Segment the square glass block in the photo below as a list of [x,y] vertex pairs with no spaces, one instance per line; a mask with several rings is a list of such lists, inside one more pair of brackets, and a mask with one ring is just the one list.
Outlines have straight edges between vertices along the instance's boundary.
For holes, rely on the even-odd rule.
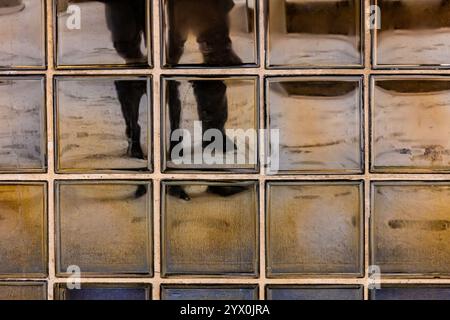
[[258,286],[256,285],[239,286],[209,285],[161,285],[161,300],[196,300],[200,301],[205,300],[258,300]]
[[372,93],[371,101],[372,107],[372,136],[371,170],[375,172],[450,172],[450,77],[434,76],[376,76],[371,79]]
[[266,296],[268,300],[363,300],[364,298],[363,287],[358,285],[271,285],[266,287]]
[[379,289],[372,289],[369,296],[371,300],[450,300],[450,286],[434,285],[418,285],[388,286],[384,285]]
[[163,110],[162,114],[164,127],[163,134],[163,170],[167,171],[180,170],[236,171],[255,172],[258,167],[258,121],[259,117],[258,104],[258,78],[254,76],[244,77],[226,77],[222,78],[210,77],[168,77],[163,79]]
[[377,182],[372,185],[371,245],[371,265],[379,266],[383,274],[444,277],[450,276],[450,206],[450,184],[437,182]]
[[362,18],[363,7],[360,0],[331,0],[327,1],[309,0],[266,0],[269,12],[268,17],[267,66],[278,68],[325,68],[348,67],[361,67],[363,63]]
[[11,184],[0,184],[0,277],[16,278],[31,277],[45,277],[47,273],[47,205],[46,201],[47,197],[46,187],[45,183],[35,182],[37,183]]
[[47,286],[45,282],[0,282],[0,300],[47,300]]
[[56,23],[56,62],[59,67],[147,67],[151,64],[150,34],[150,5],[148,0],[119,1],[69,0],[54,0]]
[[296,182],[269,182],[267,188],[267,275],[271,277],[342,275],[343,276],[361,276],[363,272],[363,182],[322,182],[318,183]]
[[450,49],[450,2],[446,0],[410,0],[406,1],[392,0],[371,0],[379,8],[372,13],[373,19],[379,26],[373,30],[373,60],[375,68],[388,68],[393,67],[397,68],[438,67],[450,67],[449,53]]
[[90,284],[81,284],[81,289],[68,289],[66,284],[59,284],[55,285],[55,300],[118,300],[122,301],[127,300],[151,300],[151,285],[143,284]]
[[192,182],[172,181],[162,183],[162,277],[183,275],[202,276],[256,276],[258,272],[258,232],[259,228],[257,182]]
[[120,78],[104,77],[57,77],[55,85],[57,91],[56,106],[57,154],[57,172],[74,172],[142,170],[148,172],[151,168],[151,106],[150,79],[145,77],[124,77]]
[[[279,141],[273,139],[273,135],[269,134],[269,151],[272,156],[271,163],[271,171],[283,173],[328,173],[332,174],[361,173],[363,169],[363,143],[362,116],[363,112],[362,83],[362,77],[272,77],[267,79],[267,125],[270,130],[279,130]],[[273,156],[279,154],[278,168],[274,168]]]
[[257,39],[258,23],[258,0],[194,0],[162,0],[163,31],[162,43],[163,55],[163,66],[168,67],[186,66],[223,67],[241,65],[258,65],[258,43]]
[[1,0],[0,5],[0,69],[9,68],[42,68],[46,65],[45,42],[45,34],[46,30],[45,19],[45,0]]
[[45,94],[44,96],[45,81],[43,77],[32,76],[28,77],[0,77],[0,172],[43,172],[46,168],[46,147]]
[[64,182],[58,181],[56,185],[57,199],[57,257],[56,266],[58,275],[66,276],[70,275],[69,266],[79,266],[82,276],[147,276],[152,275],[152,204],[151,200],[152,189],[150,183],[137,181],[133,182],[121,181]]

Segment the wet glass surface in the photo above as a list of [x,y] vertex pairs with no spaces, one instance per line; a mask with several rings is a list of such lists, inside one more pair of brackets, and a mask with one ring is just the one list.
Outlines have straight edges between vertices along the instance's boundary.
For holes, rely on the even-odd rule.
[[149,183],[141,182],[96,181],[92,182],[66,182],[58,181],[57,186],[58,197],[57,202],[57,273],[65,276],[69,266],[75,265],[80,267],[82,274],[95,276],[112,275],[119,276],[148,275],[152,273],[151,208],[151,199],[152,189]]
[[35,277],[44,277],[47,272],[47,223],[46,200],[46,187],[44,183],[28,184],[0,184],[0,277],[22,277],[26,276]]
[[358,275],[362,273],[363,263],[363,229],[362,184],[358,182],[333,183],[272,182],[268,183],[267,239],[267,273],[269,277],[304,275]]
[[162,276],[184,275],[233,276],[246,275],[251,276],[257,274],[258,266],[258,252],[257,248],[258,240],[258,205],[257,186],[255,182],[224,183],[180,182],[163,182],[162,217]]
[[271,155],[279,151],[279,172],[284,173],[361,173],[363,164],[362,113],[362,81],[360,77],[274,77],[267,80],[268,125],[269,129],[279,129],[279,149],[276,143],[269,141]]
[[375,0],[374,2],[379,8],[379,16],[377,19],[381,24],[380,29],[375,30],[374,52],[374,64],[378,67],[400,67],[443,66],[448,67],[450,63],[449,59],[450,41],[450,2],[446,0],[411,0],[407,1],[391,0]]
[[47,300],[47,290],[46,283],[42,282],[0,282],[0,300]]
[[58,77],[56,81],[57,99],[56,105],[58,170],[64,172],[78,172],[104,170],[147,170],[151,169],[150,152],[150,131],[151,125],[150,114],[150,80],[143,77],[110,78],[106,77],[88,77],[80,78]]
[[303,286],[297,285],[271,285],[266,288],[266,295],[268,300],[332,300],[336,301],[343,300],[363,300],[364,295],[362,286],[342,286],[320,285],[308,285],[310,286],[302,285]]
[[450,185],[446,183],[432,182],[428,183],[416,182],[405,183],[397,182],[377,182],[372,185],[372,197],[371,236],[371,264],[379,266],[383,273],[390,274],[435,276],[442,275],[450,275],[450,222]]
[[149,66],[149,42],[150,34],[148,30],[150,25],[149,20],[149,7],[146,0],[121,1],[111,0],[91,1],[57,0],[55,6],[57,25],[57,65],[62,66],[126,66]]
[[45,8],[44,4],[45,0],[1,0],[0,5],[0,69],[5,68],[33,68],[45,66],[45,32],[46,28],[45,24],[44,13]]
[[143,284],[90,284],[82,284],[80,289],[68,289],[65,284],[60,284],[55,287],[55,300],[118,300],[122,301],[131,300],[150,300],[151,294],[151,286]]
[[164,58],[163,64],[167,67],[195,65],[200,66],[221,67],[252,64],[258,64],[257,38],[256,34],[258,13],[255,0],[163,0],[163,40]]
[[450,300],[450,287],[440,286],[437,285],[433,286],[429,285],[415,286],[400,286],[396,287],[383,285],[381,289],[376,290],[374,289],[369,291],[371,300]]
[[415,172],[450,171],[450,77],[391,76],[393,77],[377,76],[372,79],[373,96],[372,101],[372,170],[376,172],[389,172],[410,171]]
[[45,160],[46,156],[45,102],[44,91],[45,82],[42,77],[30,76],[32,77],[0,77],[0,172],[29,171],[44,171],[46,164]]
[[164,134],[165,166],[166,170],[202,170],[255,171],[257,167],[257,139],[256,128],[258,128],[257,81],[257,77],[213,78],[176,77],[164,78],[164,121],[165,127]]
[[269,11],[267,61],[269,67],[357,67],[362,65],[361,18],[362,20],[360,0],[327,0],[323,1],[311,0],[267,0]]
[[258,300],[258,286],[218,286],[220,285],[212,286],[167,285],[163,285],[161,289],[161,300],[199,300],[197,301],[205,300]]

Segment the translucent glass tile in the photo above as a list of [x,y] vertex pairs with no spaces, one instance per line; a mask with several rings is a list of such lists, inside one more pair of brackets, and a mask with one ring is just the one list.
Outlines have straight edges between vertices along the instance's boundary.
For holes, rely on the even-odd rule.
[[362,182],[323,182],[319,183],[295,182],[268,182],[267,199],[267,273],[268,277],[315,276],[339,275],[344,276],[358,276],[362,274],[363,264],[363,209]]
[[279,130],[279,141],[272,141],[273,135],[269,134],[269,151],[272,155],[279,154],[279,173],[361,173],[363,166],[362,109],[362,79],[358,77],[272,77],[267,79],[267,127],[272,130]]
[[57,162],[58,170],[62,172],[73,172],[127,170],[142,170],[147,171],[151,169],[151,132],[150,79],[143,77],[80,77],[76,78],[66,77],[57,77],[56,84],[57,95],[56,102],[57,153]]
[[216,182],[186,182],[172,181],[163,183],[162,198],[162,275],[166,277],[180,275],[226,276],[230,277],[243,275],[254,276],[258,273],[258,207],[257,183],[253,182],[220,183]]
[[81,284],[81,289],[68,289],[66,284],[59,284],[55,286],[55,300],[117,300],[121,301],[130,300],[151,300],[151,285],[141,284]]
[[371,300],[434,300],[432,301],[441,300],[450,300],[450,287],[435,285],[422,285],[392,286],[388,286],[384,285],[379,289],[374,289],[369,291]]
[[57,273],[64,276],[69,274],[75,265],[81,270],[82,275],[101,276],[111,275],[120,276],[147,276],[152,274],[152,243],[151,239],[152,217],[151,201],[152,189],[150,183],[137,181],[133,182],[123,181],[99,181],[83,182],[79,181],[67,182],[57,181],[57,223]]
[[258,300],[258,285],[239,286],[207,285],[202,286],[188,285],[162,285],[161,290],[161,300],[195,300],[199,301],[206,300]]
[[342,300],[363,300],[364,295],[362,286],[354,285],[347,286],[339,285],[271,285],[266,288],[266,296],[268,300]]
[[0,300],[47,300],[47,287],[45,282],[0,282]]

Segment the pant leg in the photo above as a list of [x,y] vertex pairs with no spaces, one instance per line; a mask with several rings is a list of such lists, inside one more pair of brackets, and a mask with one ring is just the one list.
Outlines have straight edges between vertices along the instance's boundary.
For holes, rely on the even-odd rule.
[[184,47],[187,37],[189,29],[188,20],[189,11],[189,7],[186,6],[186,2],[182,0],[167,0],[167,13],[168,17],[167,36],[167,47],[166,60],[167,64],[172,65],[177,65],[184,51]]

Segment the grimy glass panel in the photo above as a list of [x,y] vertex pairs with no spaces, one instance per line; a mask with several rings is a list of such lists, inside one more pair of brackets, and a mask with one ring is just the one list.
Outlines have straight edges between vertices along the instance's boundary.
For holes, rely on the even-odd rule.
[[150,59],[149,41],[150,35],[149,6],[146,0],[121,1],[111,0],[55,0],[55,9],[57,29],[57,41],[56,45],[57,51],[57,64],[64,67],[103,66],[148,66]]
[[258,272],[258,207],[257,182],[251,182],[222,183],[216,182],[187,182],[173,181],[163,182],[162,223],[162,273],[163,277],[177,275],[238,276],[242,275],[255,276]]
[[33,183],[28,184],[4,184],[0,185],[0,277],[44,277],[47,273],[47,224],[46,201],[46,187],[44,183]]
[[0,77],[0,172],[7,172],[18,171],[22,172],[35,171],[42,172],[46,167],[46,146],[44,81],[43,77],[33,77]]
[[55,286],[55,299],[58,300],[134,300],[150,300],[151,294],[151,286],[144,284],[86,284],[82,283],[80,289],[68,289],[66,284],[59,284]]
[[373,300],[450,300],[450,287],[441,286],[435,285],[423,285],[393,286],[388,286],[384,285],[379,289],[374,289],[370,290],[370,299]]
[[267,273],[269,277],[274,277],[304,275],[322,276],[327,275],[358,276],[362,274],[363,262],[363,231],[362,182],[325,182],[321,183],[285,182],[269,182],[268,187],[267,228]]
[[214,67],[221,67],[252,64],[256,65],[258,61],[257,38],[256,34],[257,26],[257,0],[163,0],[163,31],[162,44],[164,52],[163,63],[166,67],[183,66],[192,65]]
[[0,0],[0,69],[7,68],[33,68],[45,66],[45,25],[44,12],[45,8],[44,4],[45,0]]
[[363,287],[357,285],[347,286],[325,285],[271,285],[266,288],[266,295],[268,300],[363,300]]
[[46,283],[42,282],[0,282],[0,300],[47,300],[47,292]]
[[196,300],[200,301],[205,300],[258,300],[258,285],[246,286],[229,286],[211,285],[205,286],[183,285],[162,285],[161,290],[161,300]]
[[57,186],[57,273],[63,276],[69,274],[68,268],[75,265],[79,267],[83,275],[101,276],[110,275],[120,276],[147,275],[152,274],[151,208],[151,187],[149,183],[143,182],[96,181],[92,182],[66,182],[58,181]]
[[57,147],[57,162],[58,170],[64,172],[76,172],[106,170],[147,170],[151,169],[150,126],[150,80],[144,77],[139,78],[128,77],[124,78],[96,77],[73,78],[67,77],[58,77],[56,81],[57,98],[56,107]]
[[372,191],[371,242],[371,264],[379,266],[383,274],[438,276],[450,276],[450,271],[450,207],[450,184],[435,182],[424,183],[418,182],[403,183],[399,182],[378,182],[373,184]]
[[374,30],[375,34],[374,40],[374,63],[376,67],[401,67],[439,66],[450,67],[449,57],[450,43],[450,2],[447,0],[416,0],[401,1],[397,0],[373,0],[375,4],[379,7],[377,20],[381,24]]
[[257,86],[257,77],[217,78],[171,77],[164,79],[164,114],[164,169],[169,170],[198,170],[202,169],[217,170],[255,171],[257,167],[257,148],[258,138],[256,132],[258,125]]
[[269,12],[268,17],[268,36],[267,63],[269,67],[298,67],[302,68],[313,67],[359,67],[363,65],[361,31],[362,9],[360,0],[267,0]]
[[406,171],[417,172],[450,171],[450,77],[392,76],[375,76],[372,80],[372,90],[373,94],[372,101],[372,170],[376,172],[395,172]]
[[268,141],[271,154],[279,153],[279,172],[284,173],[360,173],[363,167],[362,152],[363,147],[362,130],[362,79],[358,77],[276,77],[267,79],[267,101],[268,105],[267,122],[270,129],[279,129],[279,141]]

